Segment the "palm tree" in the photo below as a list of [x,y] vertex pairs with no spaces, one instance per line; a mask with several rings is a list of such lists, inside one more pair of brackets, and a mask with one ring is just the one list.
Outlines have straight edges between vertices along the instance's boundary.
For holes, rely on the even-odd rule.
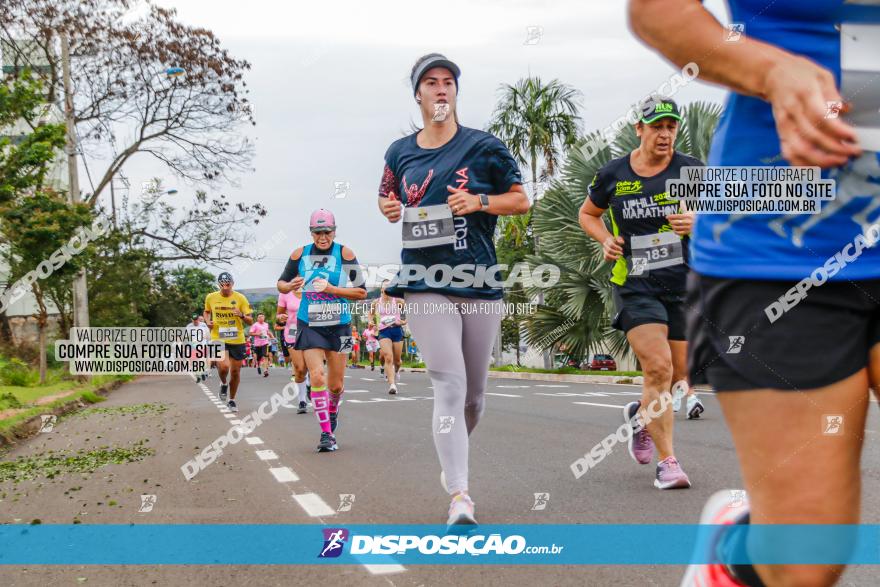
[[[554,79],[545,85],[538,76],[521,78],[515,85],[503,84],[500,89],[501,96],[487,130],[504,142],[517,162],[530,170],[533,197],[537,200],[538,180],[552,178],[561,164],[562,153],[575,144],[581,120],[578,113],[580,92]],[[504,220],[501,225],[502,233],[521,242],[532,229],[532,216],[530,211],[522,221]],[[544,303],[543,291],[536,292],[539,305]],[[544,353],[545,368],[549,366],[549,355]],[[537,236],[533,240],[536,252],[539,244]],[[519,351],[517,346],[517,360],[519,363]],[[516,233],[525,231],[521,236]]]
[[520,165],[527,166],[531,173],[531,181],[534,189],[539,179],[539,165],[543,163],[540,173],[540,179],[553,177],[561,161],[561,153],[575,144],[581,119],[578,113],[580,92],[554,79],[545,85],[538,77],[521,78],[515,85],[505,84],[500,87],[501,96],[486,131],[500,138]]
[[[525,338],[528,344],[540,344],[546,348],[558,344],[565,344],[571,356],[582,356],[605,348],[616,356],[632,356],[624,334],[611,328],[610,321],[614,311],[609,280],[612,264],[603,261],[602,246],[584,234],[578,223],[578,212],[586,195],[588,186],[599,169],[610,160],[632,151],[639,143],[633,126],[628,126],[621,131],[614,142],[590,156],[586,144],[598,138],[598,131],[584,137],[567,154],[567,161],[558,180],[554,181],[545,195],[533,210],[534,230],[541,238],[541,251],[527,258],[531,268],[544,263],[556,264],[561,270],[560,282],[548,293],[546,305],[540,308],[527,324]],[[682,119],[675,145],[675,149],[704,161],[708,156],[709,146],[722,109],[719,104],[695,102],[682,109]],[[528,290],[532,296],[536,290]]]

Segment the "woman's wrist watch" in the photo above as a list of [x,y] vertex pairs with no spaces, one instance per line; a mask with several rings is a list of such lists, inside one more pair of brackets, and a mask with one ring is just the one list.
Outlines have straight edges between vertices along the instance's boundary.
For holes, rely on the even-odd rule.
[[486,194],[478,194],[480,199],[481,205],[481,211],[486,211],[489,207],[489,196]]

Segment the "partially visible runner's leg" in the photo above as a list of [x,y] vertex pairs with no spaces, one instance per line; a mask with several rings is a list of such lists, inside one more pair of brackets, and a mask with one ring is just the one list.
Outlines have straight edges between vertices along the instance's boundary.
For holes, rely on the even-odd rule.
[[394,342],[392,345],[393,360],[394,368],[394,377],[395,388],[400,379],[400,371],[401,367],[403,346],[403,341],[399,342]]
[[315,414],[322,432],[322,439],[319,447],[320,451],[325,452],[333,449],[332,443],[325,435],[331,435],[331,426],[329,412],[329,394],[327,390],[327,381],[324,371],[324,348],[305,349],[304,354],[311,381],[311,392]]
[[489,312],[478,313],[476,306],[462,314],[448,311],[434,314],[426,314],[417,310],[409,314],[410,326],[419,345],[434,386],[434,403],[433,428],[435,443],[443,471],[443,484],[448,493],[453,495],[448,524],[475,524],[474,505],[468,495],[469,436],[478,423],[484,407],[484,395],[492,346],[501,320],[501,302],[477,302],[467,299],[430,293],[411,294],[413,305],[423,308],[452,308],[452,303],[476,305]]
[[687,365],[687,342],[683,340],[668,340],[671,352],[672,366],[672,391],[675,396],[676,388],[685,392],[682,397],[686,398],[686,413],[688,419],[698,419],[704,410],[704,406],[689,383]]
[[298,408],[297,413],[307,413],[306,403],[307,395],[307,386],[306,379],[307,371],[302,351],[296,351],[291,345],[289,352],[290,361],[293,367],[293,379],[297,386],[298,390]]
[[873,392],[876,399],[880,402],[880,344],[876,344],[871,348],[869,356],[869,368],[868,368],[870,383]]
[[390,338],[379,338],[381,352],[380,356],[383,366],[383,374],[388,382],[390,394],[397,394],[397,388],[395,378],[396,376],[394,366],[393,344]]
[[220,387],[219,396],[220,400],[226,402],[228,395],[228,391],[227,376],[229,372],[229,367],[230,361],[228,349],[224,349],[224,358],[217,363],[218,376],[220,380]]
[[[672,382],[672,355],[667,336],[667,326],[660,324],[651,323],[632,328],[627,334],[627,338],[643,369],[644,379],[640,410],[643,417],[648,406],[652,403],[659,404],[661,394],[670,390]],[[673,456],[673,444],[672,440],[673,426],[672,410],[670,409],[648,423],[647,427],[658,453],[658,461]]]
[[450,308],[450,300],[445,296],[434,293],[415,293],[407,295],[407,301],[418,307],[418,311],[411,312],[408,316],[410,328],[419,345],[434,389],[434,403],[432,419],[433,436],[440,463],[445,475],[449,494],[467,492],[468,462],[468,436],[465,412],[467,389],[466,366],[461,342],[463,326],[462,315],[448,311],[433,313],[426,313],[432,308]]
[[[643,368],[644,378],[642,397],[638,410],[646,424],[645,429],[634,433],[632,453],[641,464],[650,464],[654,446],[657,448],[658,460],[654,485],[659,489],[690,488],[690,482],[674,455],[673,444],[673,427],[674,423],[670,392],[673,374],[672,352],[668,337],[667,325],[655,323],[647,323],[630,329],[627,333],[627,337]],[[640,446],[639,441],[645,445],[644,450],[634,450]],[[643,438],[647,433],[651,439]]]
[[335,435],[338,419],[338,409],[341,402],[344,391],[344,374],[348,355],[328,351],[326,354],[327,358],[329,402],[328,407],[331,433]]
[[484,394],[487,383],[490,359],[502,316],[502,301],[481,301],[477,302],[465,298],[451,297],[451,301],[461,304],[467,303],[472,306],[471,311],[462,317],[462,348],[466,367],[467,393],[465,404],[465,416],[468,434],[470,435],[479,421],[484,409]]
[[[869,395],[867,373],[864,369],[849,377],[827,387],[804,391],[756,390],[721,392],[717,395],[736,447],[751,508],[749,524],[857,524],[859,520],[861,490],[860,477],[860,460]],[[843,569],[844,565],[755,565],[754,569],[766,585],[803,585],[823,587],[834,585]],[[841,434],[823,434],[823,421],[827,414],[844,415]],[[876,345],[872,351],[872,371],[877,374],[880,352]],[[751,552],[767,552],[768,545],[749,544]],[[777,414],[785,414],[785,434],[780,434]]]

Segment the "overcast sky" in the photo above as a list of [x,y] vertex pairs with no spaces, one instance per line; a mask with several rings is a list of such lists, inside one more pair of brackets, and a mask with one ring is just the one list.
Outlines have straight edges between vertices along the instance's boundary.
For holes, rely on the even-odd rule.
[[[399,262],[400,226],[388,224],[375,208],[385,149],[420,119],[407,78],[415,59],[428,52],[442,52],[461,66],[459,116],[463,125],[483,129],[495,105],[499,85],[532,74],[547,80],[556,78],[582,92],[582,115],[587,131],[603,127],[625,114],[630,105],[653,90],[676,70],[638,42],[627,28],[623,0],[484,0],[364,2],[360,1],[293,3],[258,0],[159,0],[158,4],[175,7],[182,22],[212,29],[234,56],[253,63],[246,79],[256,111],[254,172],[240,178],[240,186],[221,190],[235,199],[265,204],[270,212],[255,234],[254,247],[274,241],[280,229],[286,237],[260,263],[231,265],[237,288],[272,287],[291,249],[311,241],[307,230],[308,213],[321,206],[334,211],[338,225],[337,240],[351,247],[363,263]],[[182,202],[188,202],[195,188],[178,181],[144,154],[123,169],[131,181],[133,197],[143,181],[159,176],[168,187],[177,187]],[[702,83],[692,83],[675,96],[679,104],[699,100],[723,101],[723,91]],[[706,5],[723,23],[729,20],[722,1],[707,0]],[[333,199],[336,182],[350,182],[351,188],[346,198]],[[541,27],[540,41],[526,45],[528,27]]]

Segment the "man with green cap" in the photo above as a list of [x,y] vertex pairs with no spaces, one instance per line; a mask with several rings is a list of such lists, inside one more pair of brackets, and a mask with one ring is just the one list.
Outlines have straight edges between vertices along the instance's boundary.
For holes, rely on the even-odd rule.
[[[666,190],[666,180],[679,178],[682,167],[704,165],[701,161],[675,151],[675,142],[681,117],[678,107],[673,100],[652,97],[642,104],[640,117],[634,128],[641,143],[633,152],[611,161],[601,168],[594,177],[579,213],[579,222],[586,234],[602,244],[606,261],[614,261],[611,280],[616,312],[612,325],[624,332],[643,369],[644,377],[642,399],[624,406],[623,421],[633,424],[633,432],[628,438],[630,456],[639,464],[651,464],[656,447],[658,461],[654,485],[659,489],[687,488],[691,483],[673,453],[673,410],[668,409],[673,396],[688,392],[684,304],[688,266],[688,242],[693,220],[692,214],[682,210],[678,201],[669,199]],[[692,392],[687,407],[688,419],[698,418],[704,407]],[[608,211],[613,233],[608,230],[601,216]]]

